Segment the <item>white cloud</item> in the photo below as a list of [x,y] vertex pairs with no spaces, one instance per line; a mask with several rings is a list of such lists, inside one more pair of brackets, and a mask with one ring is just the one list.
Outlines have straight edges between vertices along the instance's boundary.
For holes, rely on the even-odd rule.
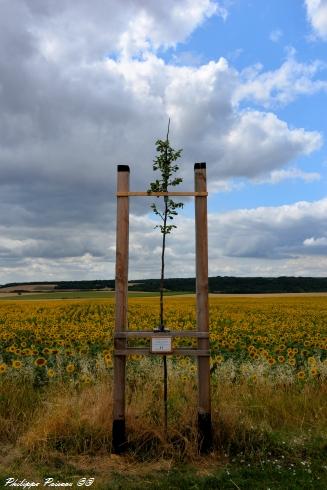
[[[210,212],[208,221],[209,233],[209,275],[247,275],[251,276],[304,275],[327,276],[327,237],[326,232],[327,198],[314,202],[297,202],[290,205],[237,210],[219,214]],[[69,228],[61,231],[25,228],[24,233],[25,237],[22,250],[17,238],[21,233],[20,228],[1,229],[2,235],[6,234],[10,238],[0,244],[0,265],[4,282],[11,280],[31,280],[36,277],[45,280],[59,277],[62,279],[79,278],[89,279],[114,277],[114,231],[97,228],[89,229],[81,225],[72,232]],[[161,235],[154,227],[156,223],[153,217],[130,214],[130,251],[129,266],[131,279],[158,277],[160,265],[161,247]],[[166,266],[167,277],[186,276],[195,276],[194,219],[185,217],[182,213],[176,219],[177,229],[167,238],[167,252],[169,256]]]
[[253,101],[267,107],[272,107],[275,105],[284,105],[290,103],[299,96],[312,94],[322,90],[327,91],[327,81],[314,78],[318,73],[326,68],[325,64],[317,60],[310,63],[301,63],[296,60],[293,51],[288,56],[287,60],[276,70],[262,72],[263,68],[262,65],[256,65],[250,68],[245,69],[241,74],[242,81],[235,93],[234,97],[237,102],[245,100]]
[[242,209],[218,215],[211,215],[209,222],[211,231],[211,243],[212,249],[217,249],[221,255],[238,257],[279,259],[300,257],[308,254],[308,248],[304,244],[309,232],[317,236],[323,236],[326,232],[327,197],[319,201],[311,202],[304,201],[277,207],[261,207],[253,209]]
[[269,38],[272,42],[276,43],[280,40],[283,35],[283,32],[279,29],[277,29],[270,32]]
[[327,40],[327,0],[305,0],[305,4],[307,9],[307,15],[310,22],[317,36],[324,40]]
[[230,192],[233,190],[240,189],[246,185],[242,182],[239,182],[231,179],[227,180],[220,179],[218,180],[210,180],[208,183],[208,191],[210,194],[213,193]]
[[321,135],[317,132],[308,132],[303,129],[289,129],[286,123],[278,119],[276,115],[272,113],[264,113],[256,111],[245,111],[238,116],[233,127],[230,130],[225,139],[224,154],[222,157],[222,167],[221,171],[226,175],[234,175],[252,177],[260,176],[278,167],[281,167],[301,154],[309,154],[313,151],[321,146],[322,142]]
[[276,184],[282,181],[290,179],[298,179],[302,180],[307,183],[315,181],[320,180],[321,176],[318,172],[305,172],[295,167],[287,169],[275,170],[271,172],[266,178],[260,179],[254,179],[259,183],[267,183]]
[[107,53],[119,52],[121,56],[138,55],[146,51],[173,46],[183,41],[200,25],[208,18],[214,15],[218,15],[225,19],[227,15],[227,10],[212,0],[168,0],[164,2],[154,2],[150,0],[108,0],[104,2],[100,0],[80,0],[77,7],[74,2],[42,0],[44,1],[26,2],[26,7],[37,21],[33,25],[33,30],[39,41],[41,50],[45,57],[52,60],[67,57],[78,57],[82,59],[102,59]]
[[327,245],[327,237],[323,237],[317,238],[312,237],[304,240],[303,244],[308,247],[322,247],[320,246],[326,247]]
[[[271,178],[274,182],[287,177],[314,179],[314,173],[303,173],[281,168],[320,148],[323,137],[316,131],[291,127],[267,109],[276,103],[287,103],[297,95],[325,89],[324,83],[315,78],[322,66],[318,61],[305,65],[289,59],[275,72],[252,69],[240,73],[223,58],[198,66],[172,65],[160,58],[157,50],[184,41],[208,17],[215,15],[227,18],[222,4],[208,0],[169,0],[165,3],[146,0],[79,1],[77,9],[75,2],[44,0],[2,0],[0,24],[0,158],[1,178],[0,265],[3,281],[12,278],[52,277],[56,274],[63,277],[112,277],[114,254],[115,189],[116,163],[131,164],[131,188],[142,191],[151,179],[155,139],[164,136],[169,114],[172,120],[171,140],[174,147],[184,148],[181,169],[186,190],[192,188],[193,162],[207,160],[212,192],[228,191],[240,185],[235,178]],[[149,277],[155,273],[157,239],[153,234],[153,221],[140,222],[132,232],[131,253],[137,271]],[[180,264],[178,248],[172,244],[170,251],[172,261],[171,274],[193,275],[194,250],[185,249],[185,264]],[[193,233],[193,221],[186,229],[186,220],[175,240],[181,250],[185,245],[185,237]],[[135,221],[148,209],[144,203],[131,201]],[[244,241],[245,250],[262,252],[258,245]],[[258,103],[256,110],[239,108],[248,100]],[[237,252],[225,242],[226,253],[232,255]],[[323,236],[318,230],[302,237]],[[235,257],[228,256],[229,264],[234,264]]]

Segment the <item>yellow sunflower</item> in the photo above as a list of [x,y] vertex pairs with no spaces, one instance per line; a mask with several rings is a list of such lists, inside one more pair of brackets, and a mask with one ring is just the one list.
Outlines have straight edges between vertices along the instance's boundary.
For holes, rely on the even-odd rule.
[[5,373],[7,369],[7,365],[5,363],[1,363],[3,364],[0,364],[0,374],[1,374]]
[[71,363],[66,366],[66,371],[67,373],[71,373],[75,371],[75,365]]
[[12,363],[12,367],[16,369],[20,369],[22,367],[23,363],[21,361],[17,360],[13,360]]
[[318,374],[318,369],[316,367],[312,367],[310,370],[310,372],[311,376],[316,377]]
[[44,366],[47,364],[47,360],[42,357],[37,358],[34,362],[35,366],[39,367]]
[[51,378],[55,377],[56,373],[54,370],[55,369],[49,368],[47,371],[47,375],[50,379]]

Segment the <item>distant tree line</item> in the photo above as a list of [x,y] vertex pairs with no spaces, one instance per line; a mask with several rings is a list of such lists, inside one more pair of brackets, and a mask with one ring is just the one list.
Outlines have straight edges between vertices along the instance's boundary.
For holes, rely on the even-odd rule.
[[108,289],[114,289],[115,285],[115,280],[90,280],[88,281],[61,281],[56,283],[56,289],[61,290],[73,289],[86,290],[93,290],[110,288]]
[[[209,278],[209,291],[213,293],[231,293],[235,294],[254,293],[276,293],[299,292],[327,292],[327,277],[288,277],[284,276],[280,277],[242,277],[218,276]],[[89,280],[87,281],[62,281],[56,282],[55,290],[92,290],[109,288],[112,289],[115,287],[115,280]],[[195,278],[165,278],[165,289],[170,291],[179,292],[195,292]],[[159,291],[160,283],[160,279],[145,279],[136,281],[129,286],[129,290],[134,291]],[[54,284],[54,282],[43,282],[11,283],[0,286],[0,288],[7,287],[17,286],[18,290],[22,284],[29,285],[39,285]]]
[[[305,277],[275,277],[271,278],[265,277],[232,277],[226,276],[222,277],[218,276],[209,278],[209,291],[213,293],[228,293],[232,294],[245,293],[275,293],[298,292],[327,292],[327,278]],[[165,281],[165,289],[172,291],[180,291],[195,292],[195,278],[167,278]],[[149,279],[136,282],[138,283],[128,289],[132,290],[154,291],[159,289],[159,279]]]

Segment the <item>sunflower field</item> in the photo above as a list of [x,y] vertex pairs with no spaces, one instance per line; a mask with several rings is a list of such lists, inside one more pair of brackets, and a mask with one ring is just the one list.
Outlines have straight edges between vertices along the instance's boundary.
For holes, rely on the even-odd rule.
[[[211,401],[212,411],[214,462],[241,465],[250,462],[264,464],[287,473],[304,462],[307,477],[314,482],[311,463],[316,465],[317,478],[327,478],[323,463],[327,446],[327,363],[326,356],[327,296],[210,297]],[[0,476],[22,465],[22,476],[33,462],[36,475],[43,464],[56,465],[71,465],[78,460],[83,467],[86,457],[111,458],[114,303],[112,298],[59,300],[0,300]],[[168,434],[163,429],[163,369],[161,355],[128,356],[126,374],[126,423],[130,454],[139,461],[161,458],[167,461],[194,461],[198,456],[197,429],[197,366],[195,358],[168,355]],[[195,297],[186,296],[165,296],[165,324],[171,330],[196,330]],[[159,297],[139,297],[129,299],[128,329],[151,330],[157,326],[159,315]],[[177,337],[173,346],[196,347],[196,339]],[[130,345],[147,346],[148,339],[129,339]],[[104,479],[108,474],[95,464],[93,473]]]
[[[212,378],[224,376],[233,379],[241,377],[251,382],[269,378],[277,381],[288,378],[288,382],[325,382],[327,373],[327,297],[318,297],[210,298],[210,337]],[[28,301],[2,301],[0,305],[0,383],[2,378],[24,376],[32,379],[36,386],[60,380],[76,383],[93,383],[100,373],[111,372],[113,365],[114,300],[104,300]],[[195,300],[191,297],[167,297],[165,301],[165,314],[167,327],[171,330],[196,330]],[[134,298],[129,301],[129,329],[142,330],[152,330],[158,323],[158,298]],[[195,360],[187,358],[180,359],[172,357],[171,362],[177,366],[179,374],[185,379],[195,373]],[[195,346],[194,341],[181,338],[175,340],[175,346]],[[144,360],[135,354],[129,360],[133,368],[140,369],[136,366]],[[152,357],[152,363],[158,363],[158,357]]]

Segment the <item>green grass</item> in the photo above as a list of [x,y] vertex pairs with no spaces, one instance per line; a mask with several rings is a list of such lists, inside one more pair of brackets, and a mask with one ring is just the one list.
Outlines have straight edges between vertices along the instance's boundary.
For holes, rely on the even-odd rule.
[[[58,291],[42,293],[24,293],[20,295],[15,295],[1,296],[0,300],[49,300],[72,299],[94,299],[113,298],[115,295],[114,291],[94,291]],[[159,296],[159,292],[144,292],[132,291],[128,293],[129,297],[152,297]],[[172,296],[184,294],[190,294],[186,292],[165,292],[164,295],[167,296]]]
[[[112,468],[108,471],[102,473],[96,470],[77,469],[70,465],[61,465],[61,461],[57,460],[49,465],[39,465],[33,478],[17,467],[12,469],[8,474],[0,473],[0,484],[4,487],[6,479],[10,476],[21,480],[25,478],[42,484],[44,479],[51,477],[58,482],[72,482],[74,487],[81,478],[94,478],[94,482],[90,488],[98,490],[110,489],[115,490],[145,489],[162,490],[201,490],[222,489],[281,490],[288,489],[323,490],[327,488],[327,472],[324,466],[319,462],[312,463],[301,462],[296,465],[289,463],[274,460],[258,463],[248,462],[213,466],[206,468],[205,462],[203,469],[198,465],[176,466],[164,471],[157,470],[145,473],[139,467],[139,474],[135,471],[124,471]],[[121,465],[125,462],[121,461]]]
[[176,468],[167,473],[160,473],[148,475],[145,478],[139,479],[118,475],[110,483],[110,488],[104,484],[98,488],[128,489],[179,490],[190,489],[194,490],[225,489],[253,489],[260,490],[303,489],[322,490],[327,488],[327,472],[319,468],[309,469],[310,474],[306,468],[293,466],[277,468],[276,465],[264,465],[266,467],[246,465],[243,467],[229,465],[210,474],[205,476],[199,476],[192,467],[181,469]]

